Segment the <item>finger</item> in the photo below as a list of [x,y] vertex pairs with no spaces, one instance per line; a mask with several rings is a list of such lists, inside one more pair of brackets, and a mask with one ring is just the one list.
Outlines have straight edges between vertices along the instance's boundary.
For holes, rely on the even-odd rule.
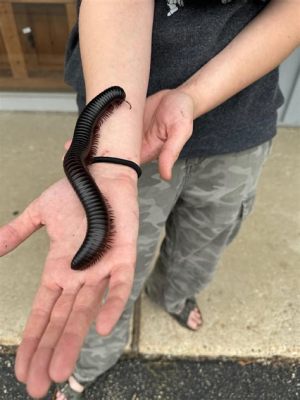
[[23,338],[16,355],[15,372],[17,379],[26,384],[29,367],[32,357],[37,347],[49,320],[52,309],[56,301],[60,294],[61,290],[60,288],[52,288],[41,285],[36,295],[33,303],[32,310],[29,317],[23,334]]
[[145,164],[153,160],[157,159],[163,144],[160,140],[155,141],[151,141],[153,142],[147,140],[146,136],[143,140],[140,158],[141,156],[141,164]]
[[172,177],[172,170],[173,166],[177,159],[183,147],[191,135],[192,134],[193,124],[187,125],[185,121],[184,126],[180,121],[169,128],[168,137],[161,150],[159,157],[159,169],[161,177],[166,180],[170,180]]
[[37,198],[36,200],[29,204],[29,206],[16,218],[9,223],[0,228],[0,257],[8,253],[14,249],[28,237],[34,232],[42,226],[40,214],[39,209],[39,202]]
[[167,139],[167,132],[165,126],[163,130],[158,124],[155,119],[151,124],[148,129],[145,133],[143,137],[142,147],[141,152],[141,163],[144,164],[150,161],[157,159],[161,151],[163,146]]
[[37,398],[45,396],[51,384],[51,379],[48,372],[50,363],[54,349],[63,331],[70,314],[77,294],[80,288],[78,287],[77,291],[71,291],[65,290],[58,299],[52,311],[50,320],[46,329],[39,343],[31,362],[27,378],[27,391],[32,397]]
[[144,131],[147,131],[149,128],[156,109],[159,102],[157,98],[157,94],[155,95],[147,96],[144,110],[143,121],[143,127]]
[[158,108],[160,103],[162,99],[167,93],[171,92],[171,89],[164,89],[151,95],[146,98],[145,109],[144,107],[143,128],[146,132],[149,128],[156,109]]
[[96,323],[96,327],[97,331],[100,335],[109,335],[115,325],[119,319],[125,307],[129,297],[131,290],[133,282],[134,270],[132,267],[127,267],[124,265],[112,274],[109,285],[109,290],[107,298],[104,305],[101,308],[97,317]]
[[71,145],[72,141],[72,139],[69,139],[65,142],[64,147],[66,151],[67,151]]
[[80,290],[75,300],[72,311],[61,336],[54,351],[49,368],[49,376],[56,382],[61,382],[67,379],[72,373],[86,334],[101,305],[101,299],[107,286],[107,280],[103,280],[100,284],[94,286],[88,285],[84,285]]

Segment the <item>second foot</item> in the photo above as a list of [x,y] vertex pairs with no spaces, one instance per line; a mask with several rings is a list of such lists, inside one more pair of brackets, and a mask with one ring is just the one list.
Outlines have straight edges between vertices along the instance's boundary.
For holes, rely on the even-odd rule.
[[83,395],[84,388],[81,384],[80,385],[72,375],[66,383],[65,383],[61,389],[57,389],[54,399],[57,400],[78,400],[84,397],[81,395]]
[[188,298],[185,303],[182,307],[180,311],[176,313],[170,313],[179,323],[181,325],[191,330],[195,331],[199,329],[202,325],[203,323],[201,313],[194,297],[192,298]]

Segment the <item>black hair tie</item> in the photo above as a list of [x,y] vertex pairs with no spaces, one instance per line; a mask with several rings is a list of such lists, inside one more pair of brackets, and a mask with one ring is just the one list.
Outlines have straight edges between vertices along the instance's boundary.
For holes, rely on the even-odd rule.
[[141,176],[142,172],[140,166],[132,161],[124,159],[114,157],[96,156],[91,158],[91,163],[98,163],[105,162],[123,165],[130,167],[135,170],[138,176],[138,178]]

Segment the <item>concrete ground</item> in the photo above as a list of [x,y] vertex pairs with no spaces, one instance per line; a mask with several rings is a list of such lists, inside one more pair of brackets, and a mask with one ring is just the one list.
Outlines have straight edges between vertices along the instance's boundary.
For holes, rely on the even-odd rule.
[[[128,353],[133,350],[144,356],[164,355],[186,357],[216,357],[267,358],[276,356],[297,359],[300,355],[300,205],[300,129],[280,129],[273,146],[272,154],[263,172],[258,189],[255,211],[245,222],[240,234],[224,255],[213,282],[198,298],[205,325],[198,333],[190,332],[182,328],[165,313],[143,296],[136,309],[133,325],[135,329],[127,348]],[[72,136],[77,114],[51,113],[1,112],[0,117],[0,178],[2,194],[0,200],[0,225],[4,224],[16,215],[45,188],[63,175],[61,159],[65,140]],[[0,344],[7,345],[18,344],[39,280],[47,250],[47,238],[44,230],[40,230],[13,252],[0,260],[1,275],[0,290]]]

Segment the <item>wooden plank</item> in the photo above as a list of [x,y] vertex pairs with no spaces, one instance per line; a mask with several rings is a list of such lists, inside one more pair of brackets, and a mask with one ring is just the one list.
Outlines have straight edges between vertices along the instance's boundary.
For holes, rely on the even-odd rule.
[[[68,31],[73,25],[77,19],[75,0],[0,0],[0,32],[4,30],[3,39],[7,53],[7,58],[11,66],[13,75],[11,76],[5,72],[3,68],[6,64],[1,65],[2,77],[0,74],[0,89],[9,90],[38,90],[61,91],[68,92],[72,90],[63,80],[64,39],[61,43],[63,37],[67,38]],[[34,32],[39,32],[35,36],[36,45],[35,48],[29,48],[28,43],[19,36],[20,26],[30,26]],[[18,15],[13,15],[15,11]],[[41,11],[39,5],[43,8]],[[56,18],[59,13],[59,19]],[[58,10],[62,7],[62,11]],[[27,61],[24,53],[26,53]]]
[[9,69],[9,63],[6,50],[2,37],[1,32],[0,34],[0,67],[4,68]]
[[72,91],[71,87],[64,83],[63,79],[34,78],[19,79],[9,78],[4,78],[0,77],[0,90],[11,90],[15,89],[17,90],[21,89],[36,90],[44,90],[44,89],[56,91],[58,90],[67,91]]
[[[51,46],[52,59],[52,63],[54,64],[60,63],[61,56],[63,61],[63,57],[65,52],[65,47],[68,36],[68,32],[69,30],[65,7],[64,5],[48,6],[49,10],[48,14],[49,18],[48,22],[49,26],[49,32],[50,36],[49,37],[52,47]],[[63,68],[63,62],[61,67]]]
[[47,62],[44,62],[44,56],[48,54],[48,58],[52,56],[54,62],[54,55],[52,51],[52,47],[51,34],[49,22],[51,16],[43,7],[38,14],[35,15],[32,10],[41,7],[36,6],[31,8],[32,12],[31,13],[31,21],[32,27],[35,37],[35,49],[37,57],[38,62],[39,66],[41,64],[47,65]]
[[31,45],[25,35],[20,35],[20,39],[28,71],[28,76],[33,78],[45,76],[45,72],[48,70],[50,79],[51,72],[56,71],[61,71],[61,77],[63,74],[65,43],[68,35],[68,27],[65,9],[64,5],[60,4],[47,5],[29,4],[17,4],[13,7],[19,32],[22,27],[31,27],[34,42],[34,46]]
[[71,31],[77,19],[77,13],[75,1],[71,3],[66,3],[65,8],[66,6],[66,12],[68,24],[69,31]]
[[14,14],[17,27],[20,33],[19,37],[22,48],[25,61],[27,66],[28,74],[30,77],[30,71],[37,68],[38,66],[36,54],[35,47],[31,45],[26,35],[22,32],[22,28],[27,27],[32,28],[31,20],[31,16],[28,10],[29,7],[25,4],[14,4],[13,7]]
[[61,4],[74,3],[74,0],[0,0],[0,4],[4,3],[31,3],[50,4],[56,4],[54,3]]
[[0,3],[0,26],[9,61],[13,76],[16,78],[27,78],[27,71],[23,53],[14,16],[13,12],[12,5],[8,3]]

